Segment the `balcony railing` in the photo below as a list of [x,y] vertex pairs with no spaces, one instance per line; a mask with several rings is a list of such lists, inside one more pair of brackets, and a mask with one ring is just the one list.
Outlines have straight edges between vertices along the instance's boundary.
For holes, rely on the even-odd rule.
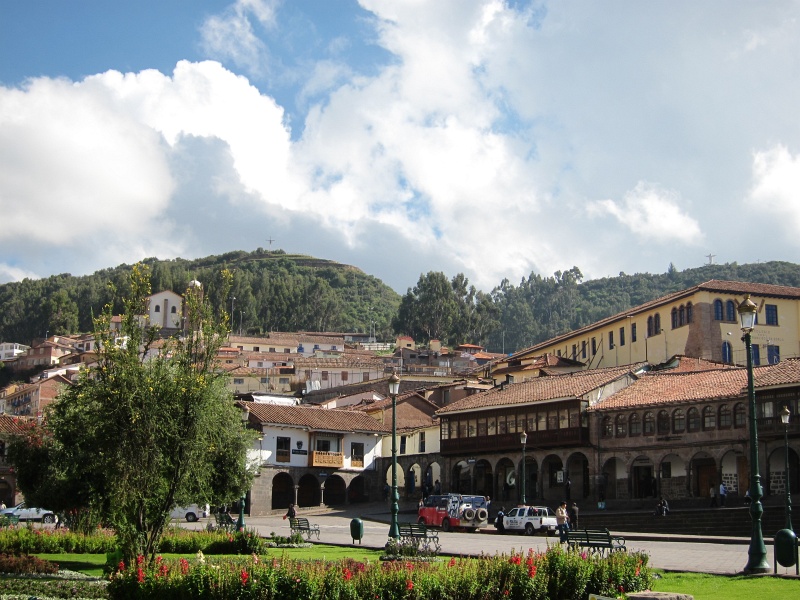
[[341,468],[344,464],[344,457],[343,453],[337,452],[313,451],[311,455],[311,466],[318,467],[336,467]]
[[356,468],[363,468],[364,466],[364,458],[362,457],[353,456],[352,458],[351,456],[351,467]]
[[286,449],[276,449],[276,462],[290,462],[291,457],[290,454],[290,450]]
[[[441,440],[441,454],[461,454],[483,452],[510,452],[521,451],[520,433],[509,433],[492,436],[475,437]],[[528,432],[526,447],[532,450],[536,448],[544,448],[585,444],[589,442],[589,431],[586,427]]]

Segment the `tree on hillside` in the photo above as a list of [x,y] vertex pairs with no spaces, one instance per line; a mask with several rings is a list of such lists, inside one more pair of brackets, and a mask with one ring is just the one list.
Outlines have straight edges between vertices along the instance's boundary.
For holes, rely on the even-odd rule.
[[[130,296],[126,299],[120,336],[110,330],[111,308],[96,320],[95,334],[98,342],[98,366],[84,373],[75,384],[64,389],[46,415],[45,423],[12,442],[9,456],[17,469],[18,485],[32,505],[47,506],[60,513],[92,513],[114,530],[126,562],[142,555],[153,561],[173,507],[194,502],[232,503],[248,488],[252,475],[246,468],[246,453],[253,437],[242,425],[240,413],[221,376],[213,371],[213,362],[230,320],[223,306],[215,319],[209,303],[194,287],[186,291],[187,337],[159,341],[156,330],[140,320],[150,288],[147,267],[138,264],[132,271]],[[216,296],[225,298],[231,275],[222,273]]]
[[444,342],[449,341],[452,324],[458,313],[458,306],[452,286],[443,273],[439,272],[430,272],[426,275],[421,275],[416,286],[408,291],[401,301],[397,316],[393,322],[395,332],[410,335],[416,340],[423,342],[428,342],[432,339],[438,339]]

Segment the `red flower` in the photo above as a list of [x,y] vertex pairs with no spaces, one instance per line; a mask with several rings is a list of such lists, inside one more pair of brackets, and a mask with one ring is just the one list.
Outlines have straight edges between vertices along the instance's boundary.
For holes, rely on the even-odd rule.
[[509,590],[504,590],[504,595],[508,596],[509,594]]
[[144,556],[142,555],[138,555],[136,560],[137,564],[138,565],[142,565],[144,562]]
[[137,581],[138,583],[142,583],[145,579],[144,572],[141,566],[137,567]]
[[184,576],[188,573],[189,569],[189,565],[188,560],[184,559],[186,558],[181,558],[179,562],[180,562],[181,572]]
[[248,582],[249,578],[249,576],[248,572],[244,569],[242,569],[240,575],[241,584],[242,586],[246,586]]
[[520,565],[521,563],[521,559],[519,555],[515,555],[510,558],[509,563],[511,564]]
[[454,567],[456,565],[456,561],[454,557],[452,557],[449,562],[448,566],[450,567]]
[[123,571],[125,570],[125,565],[124,561],[120,561],[118,565],[118,571],[122,572]]
[[168,573],[169,569],[168,565],[164,564],[161,564],[159,568],[159,575],[163,577],[166,577]]
[[530,578],[534,578],[536,576],[537,570],[537,566],[532,564],[529,568],[528,575],[529,573]]
[[406,581],[406,589],[408,590],[412,590],[414,586],[413,583],[413,581],[409,579],[409,580]]
[[347,581],[351,580],[353,575],[349,568],[345,567],[343,571],[343,576],[346,581]]
[[635,571],[635,575],[637,578],[640,574],[640,569],[638,566]]

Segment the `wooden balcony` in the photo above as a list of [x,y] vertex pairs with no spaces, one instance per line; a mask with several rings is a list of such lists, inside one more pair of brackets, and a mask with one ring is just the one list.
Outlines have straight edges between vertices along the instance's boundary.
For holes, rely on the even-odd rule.
[[331,467],[340,468],[344,466],[344,453],[336,452],[312,451],[310,459],[310,466],[315,467]]
[[276,449],[276,462],[280,462],[287,463],[291,460],[290,450],[286,449]]
[[[521,452],[520,433],[480,437],[475,437],[441,440],[441,455],[462,455],[480,453],[503,452]],[[532,432],[528,433],[526,448],[530,450],[542,448],[548,448],[589,444],[589,431],[587,427],[580,427]]]
[[351,462],[351,467],[356,468],[364,468],[364,457],[360,457],[354,456],[351,459],[350,464]]

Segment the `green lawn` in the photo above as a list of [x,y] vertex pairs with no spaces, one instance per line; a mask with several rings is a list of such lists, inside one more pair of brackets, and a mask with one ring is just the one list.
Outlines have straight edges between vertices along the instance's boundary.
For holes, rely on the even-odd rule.
[[673,592],[690,594],[697,600],[723,599],[728,600],[752,600],[756,598],[770,598],[776,600],[800,597],[800,579],[771,576],[725,576],[678,572],[667,572],[657,571],[662,578],[656,581],[653,591]]

